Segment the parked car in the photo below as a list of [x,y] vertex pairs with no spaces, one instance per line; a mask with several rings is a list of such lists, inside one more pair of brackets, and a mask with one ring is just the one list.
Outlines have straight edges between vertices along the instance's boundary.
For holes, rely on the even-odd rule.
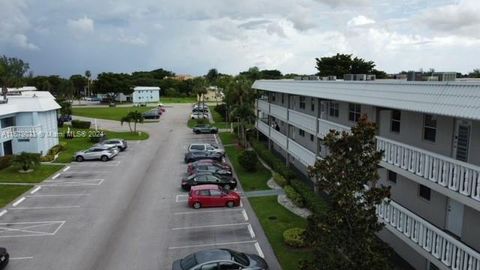
[[214,160],[204,159],[205,160],[200,160],[195,162],[189,163],[187,167],[187,172],[188,174],[198,166],[205,165],[209,165],[214,166],[218,168],[227,170],[231,171],[231,167],[226,163],[220,162]]
[[189,163],[201,160],[206,160],[206,159],[210,160],[214,160],[220,162],[223,160],[223,154],[215,152],[199,151],[196,151],[192,152],[187,152],[185,155],[184,159],[185,163]]
[[193,132],[197,134],[205,133],[212,134],[218,133],[218,128],[208,124],[200,124],[193,127]]
[[123,139],[119,139],[115,138],[113,139],[108,139],[101,142],[100,143],[99,145],[107,146],[112,147],[116,147],[121,151],[122,151],[126,150],[128,146],[126,141]]
[[268,266],[265,260],[258,255],[239,252],[228,249],[211,249],[209,250],[201,250],[173,262],[172,270],[186,270],[209,269],[219,270],[226,269],[260,270],[269,270]]
[[188,191],[194,186],[209,184],[212,184],[220,186],[227,190],[233,189],[237,186],[237,182],[235,178],[231,176],[223,176],[215,174],[209,173],[201,173],[199,174],[194,174],[182,179],[181,185],[182,189]]
[[6,249],[7,248],[0,247],[0,269],[4,269],[9,262],[9,254]]
[[81,162],[85,160],[98,160],[107,161],[111,159],[117,155],[118,153],[112,147],[100,146],[95,146],[85,150],[76,152],[74,155],[74,159],[79,162]]
[[148,112],[144,112],[143,115],[144,119],[159,119],[160,117],[160,113],[159,115],[158,111],[146,111]]
[[207,113],[209,112],[208,107],[202,107],[204,108],[200,107],[196,107],[198,108],[194,108],[193,107],[192,112],[198,112]]
[[190,119],[208,119],[208,113],[198,112],[192,112],[190,115]]
[[220,153],[223,155],[225,154],[225,150],[223,149],[218,148],[218,146],[212,144],[206,143],[193,143],[189,145],[187,149],[188,152],[195,152],[199,151],[214,152]]
[[148,105],[145,103],[142,102],[138,103],[134,103],[133,107],[145,107]]
[[203,207],[232,207],[240,205],[240,197],[238,193],[232,191],[226,190],[219,186],[210,184],[206,184],[192,187],[189,193],[188,205],[196,209]]
[[189,175],[197,174],[202,173],[209,173],[216,174],[222,176],[230,176],[232,175],[232,171],[230,169],[220,168],[214,165],[198,165],[188,172]]

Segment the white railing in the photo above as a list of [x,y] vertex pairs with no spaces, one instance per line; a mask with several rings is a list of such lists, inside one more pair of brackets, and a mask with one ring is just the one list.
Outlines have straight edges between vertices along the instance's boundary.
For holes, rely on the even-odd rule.
[[449,269],[458,270],[480,270],[480,254],[477,252],[431,224],[393,201],[383,203],[378,206],[376,211],[379,219],[387,225],[386,228],[390,230],[395,230],[403,234],[407,241],[411,241],[430,254]]
[[345,131],[349,132],[351,128],[347,126],[343,125],[337,123],[322,119],[319,119],[319,131],[317,136],[321,138],[324,138],[330,131],[331,130],[336,130],[340,132]]
[[284,121],[287,121],[287,116],[288,112],[287,108],[278,105],[272,104],[270,104],[270,113],[271,115]]
[[258,99],[257,101],[258,107],[258,109],[268,114],[270,113],[270,103],[266,102],[268,101]]
[[278,131],[272,128],[270,128],[270,138],[285,150],[287,150],[287,137]]
[[41,126],[39,125],[37,126],[12,126],[0,129],[0,140],[9,140],[15,138],[31,138],[39,136],[41,131]]
[[262,121],[258,120],[260,121],[257,121],[256,126],[260,132],[262,132],[265,136],[269,137],[270,136],[269,131],[270,129],[268,125]]
[[387,163],[408,171],[460,194],[467,196],[477,201],[480,201],[480,167],[475,165],[456,160],[451,158],[394,141],[377,136],[377,149],[384,151],[383,161]]
[[294,125],[312,134],[316,134],[316,117],[290,109],[289,112],[289,122]]
[[315,162],[316,158],[315,159],[316,154],[312,152],[291,139],[289,139],[288,148],[289,153],[303,164],[306,166],[313,166]]

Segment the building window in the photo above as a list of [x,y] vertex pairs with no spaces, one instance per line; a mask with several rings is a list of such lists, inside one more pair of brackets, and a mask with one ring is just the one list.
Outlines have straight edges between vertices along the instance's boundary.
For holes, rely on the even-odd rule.
[[314,135],[312,134],[310,134],[310,139],[313,143],[314,139]]
[[28,142],[31,140],[29,139],[18,139],[18,142]]
[[303,137],[305,137],[305,131],[301,129],[297,130],[299,131],[299,135]]
[[330,102],[329,105],[329,115],[333,117],[339,117],[339,104],[337,103]]
[[388,179],[390,182],[397,183],[397,173],[396,173],[392,171],[388,170]]
[[435,119],[437,118],[432,115],[427,114],[425,115],[424,116],[424,132],[423,136],[424,140],[429,140],[427,141],[435,142],[436,138],[437,120]]
[[312,97],[311,99],[311,110],[312,112],[315,111],[315,101]]
[[427,270],[440,270],[437,266],[430,262],[429,263],[429,269]]
[[425,186],[420,184],[419,187],[419,196],[429,201],[430,201],[431,195],[431,189]]
[[397,110],[393,110],[391,113],[391,131],[394,132],[399,133],[400,131],[401,112],[402,111]]
[[300,103],[299,105],[300,109],[305,109],[306,106],[305,103],[306,98],[304,96],[300,96]]
[[275,93],[272,93],[272,101],[275,102],[276,101],[276,97]]
[[281,103],[284,104],[285,94],[282,93],[281,96]]
[[359,120],[361,113],[361,106],[362,105],[358,104],[349,103],[349,120],[355,122],[356,122]]

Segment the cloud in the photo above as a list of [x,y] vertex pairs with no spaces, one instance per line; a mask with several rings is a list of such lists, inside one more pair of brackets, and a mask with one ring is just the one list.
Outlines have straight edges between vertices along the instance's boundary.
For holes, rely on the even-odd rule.
[[28,41],[28,39],[25,35],[21,34],[16,34],[12,37],[12,41],[13,43],[21,48],[31,50],[35,50],[40,49],[36,45]]
[[263,27],[267,24],[271,23],[271,21],[269,20],[253,20],[245,23],[240,23],[242,24],[238,25],[239,28],[252,29],[258,29],[259,27]]
[[117,40],[122,43],[123,43],[131,45],[142,46],[147,45],[146,36],[142,33],[138,34],[140,35],[133,36],[129,36],[124,33],[121,33]]
[[93,33],[94,31],[94,21],[90,18],[89,18],[85,16],[83,18],[75,19],[77,20],[70,19],[68,20],[67,25],[70,29],[72,32],[74,36],[79,37],[86,34]]
[[27,34],[31,27],[29,18],[24,14],[28,7],[25,1],[21,0],[16,1],[0,0],[0,45],[4,44],[17,47],[28,50],[38,49],[38,46],[33,43],[28,39]]
[[362,26],[374,24],[375,22],[375,20],[369,18],[362,15],[360,15],[351,19],[347,22],[347,26],[352,27]]
[[332,7],[347,6],[351,6],[353,7],[358,5],[363,6],[370,4],[368,0],[314,0],[320,3],[325,4]]

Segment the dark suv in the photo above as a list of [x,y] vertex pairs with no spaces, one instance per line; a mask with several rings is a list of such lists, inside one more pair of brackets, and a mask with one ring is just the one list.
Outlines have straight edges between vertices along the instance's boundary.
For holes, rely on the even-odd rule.
[[208,160],[213,160],[221,162],[223,159],[223,154],[218,152],[217,152],[197,151],[195,152],[190,152],[186,153],[184,159],[185,163],[189,163],[201,160],[210,159]]
[[0,247],[0,269],[4,269],[5,268],[9,261],[9,255],[6,249],[2,247]]
[[207,173],[201,173],[199,174],[195,174],[188,177],[182,179],[181,186],[183,190],[189,191],[192,186],[202,185],[207,184],[212,184],[220,186],[227,190],[233,189],[237,186],[237,182],[235,178],[231,176],[223,176],[215,174]]

